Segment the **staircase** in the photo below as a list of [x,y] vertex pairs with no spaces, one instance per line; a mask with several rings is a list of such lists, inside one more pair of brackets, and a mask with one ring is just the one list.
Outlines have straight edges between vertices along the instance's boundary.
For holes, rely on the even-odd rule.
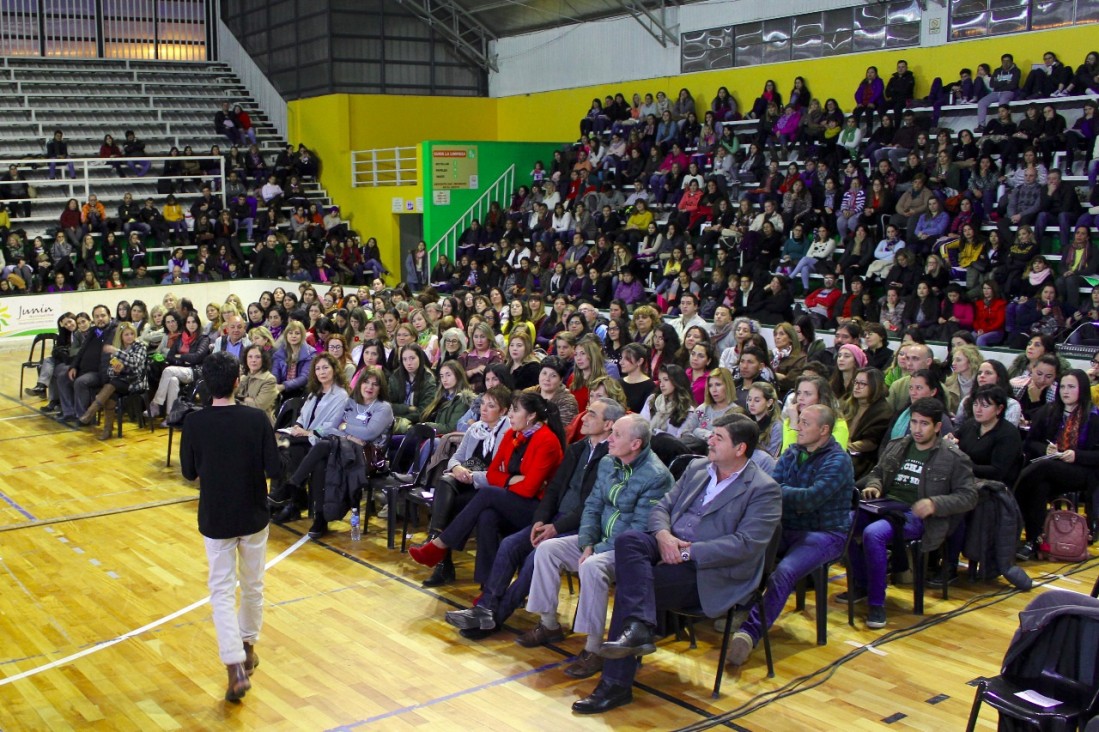
[[[23,229],[30,238],[44,235],[57,226],[60,214],[70,197],[83,203],[90,192],[96,194],[112,217],[126,192],[132,193],[137,202],[151,197],[159,209],[167,195],[157,193],[157,176],[171,147],[191,147],[195,156],[206,156],[214,169],[219,167],[209,155],[212,145],[218,145],[224,155],[232,147],[228,139],[213,131],[213,118],[223,100],[242,107],[251,117],[258,145],[270,167],[286,143],[227,64],[121,60],[71,60],[11,57],[0,59],[0,175],[6,174],[9,165],[15,164],[35,189],[29,218],[13,218],[12,229]],[[120,146],[128,129],[144,142],[152,167],[146,177],[121,177],[97,156],[105,134],[111,134]],[[57,165],[57,179],[49,181],[44,147],[56,128],[63,131],[78,172],[76,179],[61,176],[67,165]],[[309,202],[330,206],[332,201],[316,180],[304,180]],[[149,240],[150,271],[164,270],[168,252]],[[187,210],[199,193],[176,193],[176,199]],[[291,210],[284,206],[283,213],[288,222]],[[203,179],[218,182],[219,173]]]

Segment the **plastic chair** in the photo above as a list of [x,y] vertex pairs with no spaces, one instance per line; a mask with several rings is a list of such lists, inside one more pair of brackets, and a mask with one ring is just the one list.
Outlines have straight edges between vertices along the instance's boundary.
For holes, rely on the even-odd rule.
[[[429,440],[434,440],[436,436],[435,429],[422,425],[414,425],[402,438],[399,446],[388,463],[388,475],[370,478],[367,483],[367,507],[373,506],[376,491],[380,490],[384,493],[388,507],[387,526],[387,548],[396,549],[395,540],[399,493],[410,490],[417,484],[419,473],[424,466],[420,461],[423,445]],[[398,473],[410,475],[410,479],[406,482],[394,476]],[[402,537],[402,551],[405,542]]]
[[[1028,727],[1043,730],[1082,730],[1099,710],[1099,601],[1074,592],[1051,590],[1031,602],[1020,616],[1020,625],[1006,653],[1000,676],[979,680],[966,732],[974,731],[982,704],[988,704],[999,712],[1002,724],[1005,717],[1023,722]],[[1017,694],[1028,689],[1061,702],[1046,708],[1022,699]]]
[[674,458],[668,468],[675,481],[678,481],[690,463],[694,460],[706,456],[694,454],[683,454]]
[[[777,553],[782,534],[781,521],[776,527],[771,539],[761,560],[763,564],[763,572],[759,585],[745,602],[728,608],[725,614],[725,624],[713,690],[711,695],[713,699],[718,699],[725,668],[731,634],[734,628],[739,628],[754,608],[763,616],[763,597],[768,580],[777,563]],[[691,649],[697,648],[694,626],[695,621],[708,618],[699,607],[688,609],[669,609],[668,613],[686,622]],[[773,659],[768,630],[764,624],[762,634],[769,679],[774,677]],[[677,640],[681,636],[677,628]]]
[[[817,645],[826,645],[827,639],[827,610],[828,588],[828,572],[833,563],[845,563],[848,549],[853,539],[855,522],[852,520],[844,546],[843,554],[837,559],[823,563],[813,570],[809,576],[813,582],[816,595],[816,607]],[[805,610],[807,589],[806,580],[804,577],[795,587],[796,610],[801,611]],[[853,510],[857,510],[860,493],[857,488],[853,490],[852,503]],[[854,617],[853,604],[849,603],[849,624],[854,627]]]
[[[21,401],[24,397],[24,385],[25,371],[28,369],[38,369],[46,358],[46,349],[47,343],[52,344],[56,342],[58,338],[57,333],[40,333],[35,336],[32,342],[27,360],[21,364],[20,381],[18,394]],[[35,353],[36,347],[39,351],[39,355],[36,360]]]

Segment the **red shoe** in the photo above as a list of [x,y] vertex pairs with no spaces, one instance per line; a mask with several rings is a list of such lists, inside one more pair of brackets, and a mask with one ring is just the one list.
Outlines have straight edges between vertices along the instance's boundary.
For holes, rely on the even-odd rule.
[[483,592],[476,596],[472,602],[472,606],[477,606],[481,600],[483,596]]
[[430,541],[420,546],[414,546],[409,548],[408,553],[414,561],[428,567],[433,567],[443,560],[446,555],[446,550]]

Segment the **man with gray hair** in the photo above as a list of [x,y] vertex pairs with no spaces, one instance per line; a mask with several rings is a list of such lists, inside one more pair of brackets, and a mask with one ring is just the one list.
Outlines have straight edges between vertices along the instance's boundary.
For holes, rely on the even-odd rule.
[[649,446],[652,434],[649,422],[636,414],[628,414],[615,422],[608,440],[608,454],[599,462],[596,482],[584,505],[578,536],[557,538],[542,542],[535,551],[534,570],[527,610],[540,616],[539,626],[519,636],[516,642],[525,647],[533,647],[563,640],[566,634],[558,622],[557,615],[561,570],[566,569],[580,574],[580,592],[574,632],[587,634],[586,646],[579,659],[565,671],[572,678],[585,678],[602,670],[602,660],[596,653],[602,644],[606,622],[609,587],[614,578],[615,565],[613,543],[616,536],[628,530],[642,531],[647,527],[651,510],[672,487],[674,478]]
[[[522,606],[530,589],[534,570],[534,551],[541,544],[556,537],[575,536],[580,524],[585,501],[595,485],[600,460],[607,454],[607,442],[615,422],[625,414],[625,409],[613,400],[602,398],[591,401],[582,418],[581,433],[584,438],[569,446],[534,515],[532,524],[505,538],[500,544],[479,601],[473,608],[446,612],[446,622],[459,629],[461,637],[472,640],[480,640],[497,632],[516,609]],[[478,532],[493,528],[478,521]],[[491,510],[482,514],[482,519],[491,520]]]
[[764,597],[762,618],[758,607],[754,610],[732,637],[728,657],[729,664],[738,666],[743,664],[761,637],[764,628],[770,627],[781,613],[796,584],[823,563],[837,560],[842,555],[849,525],[855,482],[851,458],[832,436],[836,416],[827,405],[813,405],[801,410],[798,420],[797,442],[783,453],[770,475],[782,488],[782,537],[779,549],[780,561],[768,579]]

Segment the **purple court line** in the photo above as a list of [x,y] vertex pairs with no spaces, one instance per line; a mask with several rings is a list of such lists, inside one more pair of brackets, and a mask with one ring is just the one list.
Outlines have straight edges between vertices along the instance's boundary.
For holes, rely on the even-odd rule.
[[4,501],[21,514],[27,519],[33,521],[37,520],[36,517],[22,507],[0,490],[0,500]]
[[375,723],[392,717],[452,700],[466,695],[521,679],[561,666],[572,659],[570,658],[547,664],[510,676],[499,679],[423,702],[410,705],[368,718],[333,728],[328,732],[346,732],[362,725]]

